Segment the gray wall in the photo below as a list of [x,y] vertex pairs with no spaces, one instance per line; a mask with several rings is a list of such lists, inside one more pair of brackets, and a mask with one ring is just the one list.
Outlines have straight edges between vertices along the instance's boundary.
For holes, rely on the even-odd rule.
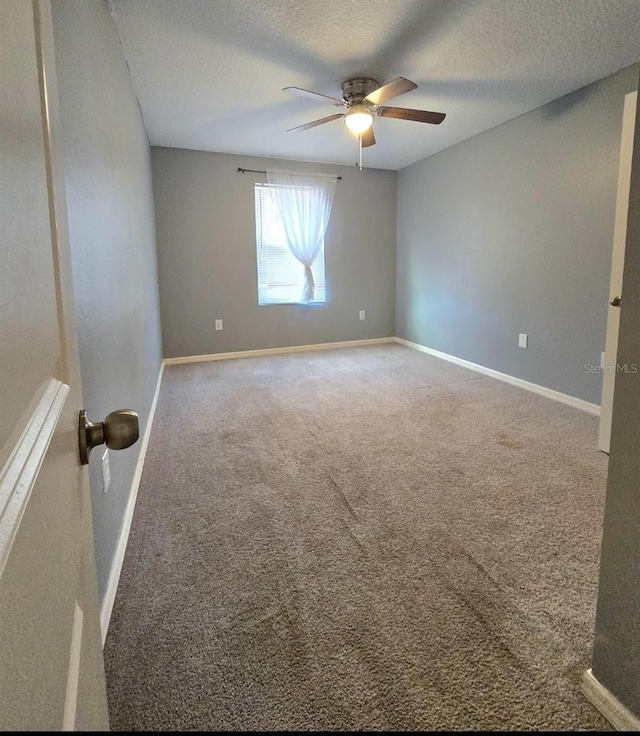
[[[481,134],[401,171],[398,180],[396,335],[409,340],[525,380],[599,404],[601,397],[601,375],[584,373],[585,363],[598,365],[604,347],[620,141],[624,95],[637,87],[637,70],[634,66]],[[529,349],[518,348],[518,333],[529,334]]]
[[[396,230],[396,172],[296,162],[153,147],[152,152],[164,357],[171,357],[389,336],[394,335],[395,238]],[[277,305],[258,306],[257,297],[254,182],[265,181],[264,175],[236,173],[238,167],[262,170],[268,165],[295,170],[334,172],[344,177],[337,184],[332,213],[325,239],[327,303],[321,306]],[[214,331],[214,319],[223,319],[224,331]],[[358,311],[366,310],[366,319],[359,322]]]
[[640,108],[637,109],[623,283],[617,363],[628,366],[631,372],[621,372],[616,375],[608,480],[603,533],[593,666],[593,672],[597,679],[640,719],[640,551],[640,480],[640,434],[637,429],[640,412],[640,374],[632,372],[640,366]]
[[[105,3],[99,0],[53,0],[54,37],[63,129],[64,163],[84,400],[89,417],[96,421],[117,408],[132,408],[140,413],[142,435],[145,429],[162,358],[160,333],[150,155],[147,137],[116,31]],[[110,453],[112,481],[107,495],[103,494],[100,467],[101,447],[92,452],[90,472],[99,592],[103,598],[140,448],[140,441],[130,449]]]

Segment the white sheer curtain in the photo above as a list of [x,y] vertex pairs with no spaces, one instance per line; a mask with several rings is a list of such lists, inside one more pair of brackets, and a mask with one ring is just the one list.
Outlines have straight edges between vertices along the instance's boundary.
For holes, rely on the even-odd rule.
[[305,278],[301,302],[305,303],[313,301],[315,285],[311,268],[320,251],[329,219],[336,186],[336,177],[322,174],[300,174],[281,170],[267,169],[267,180],[272,201],[284,229],[289,248],[297,260],[303,265]]

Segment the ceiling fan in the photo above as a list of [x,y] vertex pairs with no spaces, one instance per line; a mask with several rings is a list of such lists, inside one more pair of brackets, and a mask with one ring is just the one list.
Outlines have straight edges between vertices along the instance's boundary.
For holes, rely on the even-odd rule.
[[360,137],[363,148],[376,144],[373,128],[374,116],[386,117],[433,124],[439,124],[446,118],[443,113],[396,107],[391,107],[384,105],[388,100],[417,88],[415,83],[403,77],[399,77],[382,86],[375,80],[364,77],[357,77],[345,81],[341,86],[342,100],[296,87],[287,87],[282,90],[341,107],[346,108],[346,112],[333,114],[290,129],[286,132],[300,132],[342,118],[349,129]]

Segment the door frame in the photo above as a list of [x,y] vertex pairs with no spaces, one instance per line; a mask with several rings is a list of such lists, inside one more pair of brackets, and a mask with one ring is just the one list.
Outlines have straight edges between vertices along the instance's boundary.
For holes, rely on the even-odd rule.
[[[632,161],[638,91],[625,94],[620,148],[616,207],[609,293],[609,299],[622,295],[622,287],[628,216]],[[609,452],[611,434],[613,403],[617,365],[617,356],[620,314],[620,308],[609,304],[608,308],[605,349],[602,361],[603,378],[598,443],[598,448],[607,453]]]

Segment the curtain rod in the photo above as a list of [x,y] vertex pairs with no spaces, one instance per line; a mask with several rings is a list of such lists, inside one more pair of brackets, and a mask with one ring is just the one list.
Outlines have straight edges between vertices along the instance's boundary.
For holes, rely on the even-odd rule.
[[[245,174],[243,173],[247,172],[256,173],[267,174],[266,170],[255,170],[238,167],[237,172]],[[342,176],[337,176],[336,179],[338,180],[342,180]],[[304,172],[300,172],[303,173],[304,175]]]

